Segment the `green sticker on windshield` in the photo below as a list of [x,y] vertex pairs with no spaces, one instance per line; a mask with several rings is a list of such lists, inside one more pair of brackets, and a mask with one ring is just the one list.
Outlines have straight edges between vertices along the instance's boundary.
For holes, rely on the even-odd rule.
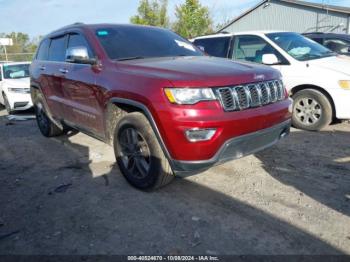
[[98,32],[97,30],[97,35],[100,36],[107,36],[109,34],[108,31],[104,30],[99,30]]

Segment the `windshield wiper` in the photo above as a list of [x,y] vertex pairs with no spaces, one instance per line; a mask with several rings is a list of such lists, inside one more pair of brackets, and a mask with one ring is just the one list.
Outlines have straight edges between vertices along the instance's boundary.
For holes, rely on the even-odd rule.
[[146,57],[140,56],[135,56],[131,57],[127,57],[115,59],[118,61],[134,60],[139,59],[143,59]]
[[323,55],[336,55],[337,53],[333,51],[330,50],[325,52],[324,51]]

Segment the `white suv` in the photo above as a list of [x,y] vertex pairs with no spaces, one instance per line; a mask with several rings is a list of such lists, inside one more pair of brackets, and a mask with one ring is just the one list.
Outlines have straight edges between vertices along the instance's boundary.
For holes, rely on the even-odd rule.
[[200,37],[190,40],[201,49],[210,55],[228,58],[240,61],[245,61],[270,65],[281,71],[285,85],[290,94],[294,98],[293,113],[293,125],[299,128],[309,130],[319,130],[332,122],[335,118],[340,119],[350,119],[350,58],[346,56],[340,56],[319,44],[297,33],[287,32],[266,31],[264,32],[245,32],[230,34],[219,34]]
[[30,62],[7,62],[0,64],[0,104],[4,105],[9,114],[14,111],[21,110],[25,110],[30,108],[33,106],[30,93],[30,89],[29,68]]

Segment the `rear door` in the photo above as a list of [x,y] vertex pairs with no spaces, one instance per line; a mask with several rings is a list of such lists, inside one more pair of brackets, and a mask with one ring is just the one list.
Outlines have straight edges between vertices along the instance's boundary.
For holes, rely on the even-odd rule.
[[[96,79],[101,71],[97,70],[94,70],[93,66],[89,64],[70,63],[66,63],[64,68],[65,70],[65,77],[62,83],[62,87],[67,99],[67,120],[75,123],[80,128],[99,136],[103,136],[104,132],[103,117],[103,88],[96,85]],[[94,58],[94,52],[83,35],[79,33],[70,33],[68,36],[68,43],[67,48],[76,47],[86,47],[90,58]]]
[[47,61],[40,63],[39,67],[42,72],[43,77],[41,81],[40,85],[45,96],[49,107],[51,112],[54,117],[60,120],[64,118],[65,114],[64,109],[65,100],[65,96],[62,87],[62,79],[66,78],[62,70],[64,64],[66,45],[66,35],[62,35],[48,40],[50,41]]

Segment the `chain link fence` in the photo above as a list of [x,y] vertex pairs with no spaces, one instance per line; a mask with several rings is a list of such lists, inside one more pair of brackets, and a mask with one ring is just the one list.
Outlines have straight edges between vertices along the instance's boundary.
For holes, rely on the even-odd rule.
[[0,61],[12,61],[16,62],[25,61],[32,61],[33,57],[35,53],[7,53],[7,58],[5,53],[0,53]]

